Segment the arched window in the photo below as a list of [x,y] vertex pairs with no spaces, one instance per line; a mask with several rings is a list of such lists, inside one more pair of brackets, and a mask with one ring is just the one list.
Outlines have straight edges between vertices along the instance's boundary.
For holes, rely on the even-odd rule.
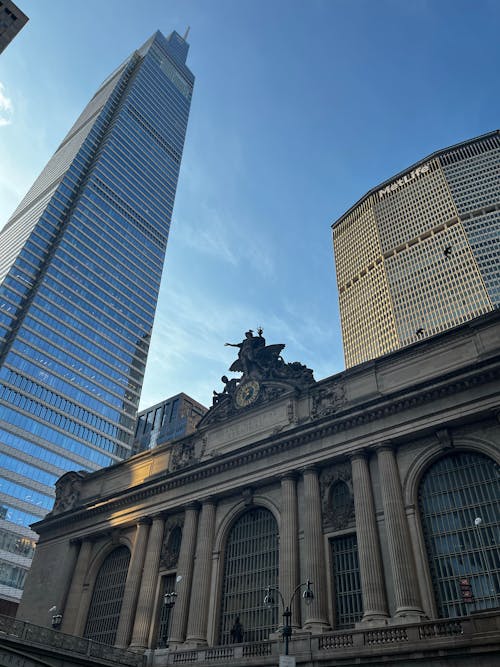
[[278,586],[279,553],[278,546],[278,529],[276,521],[271,512],[263,508],[256,508],[248,511],[235,522],[228,537],[225,553],[221,608],[220,643],[227,644],[231,642],[231,629],[238,616],[243,627],[243,638],[245,642],[253,642],[267,639],[270,633],[276,631],[278,626],[278,609],[276,605],[270,609],[263,604],[267,586]]
[[474,610],[494,607],[499,604],[500,578],[500,548],[499,539],[500,469],[496,463],[484,455],[466,452],[460,452],[446,455],[431,466],[422,478],[419,488],[419,504],[427,553],[440,617],[452,617],[466,615]]
[[88,615],[84,636],[95,641],[111,645],[115,643],[116,635],[130,559],[130,550],[124,546],[120,546],[111,552],[104,561],[97,576]]

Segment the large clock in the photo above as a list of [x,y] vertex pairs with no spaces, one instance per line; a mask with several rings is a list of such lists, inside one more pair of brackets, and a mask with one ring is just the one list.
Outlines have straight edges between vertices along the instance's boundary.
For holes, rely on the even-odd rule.
[[239,386],[236,392],[235,398],[235,402],[237,407],[245,407],[254,403],[258,396],[260,389],[259,383],[255,380],[250,380]]

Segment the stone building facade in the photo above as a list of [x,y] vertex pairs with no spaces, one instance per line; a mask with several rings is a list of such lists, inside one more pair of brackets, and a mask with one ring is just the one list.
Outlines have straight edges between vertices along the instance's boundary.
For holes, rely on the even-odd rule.
[[[50,628],[52,605],[63,615],[59,632],[46,631],[48,637],[66,637],[67,665],[71,641],[109,647],[109,659],[119,650],[149,664],[273,665],[284,650],[279,630],[282,623],[281,599],[291,612],[290,653],[301,666],[370,664],[425,665],[498,665],[500,660],[499,560],[500,368],[500,315],[498,311],[406,348],[317,382],[305,366],[283,362],[281,345],[268,345],[248,331],[231,370],[243,372],[241,379],[228,380],[194,434],[91,474],[71,472],[59,479],[54,510],[34,527],[41,536],[16,621]],[[234,642],[232,631],[237,616],[243,626],[243,642]],[[40,649],[24,642],[25,660],[34,660]],[[309,581],[314,598],[303,599]]]

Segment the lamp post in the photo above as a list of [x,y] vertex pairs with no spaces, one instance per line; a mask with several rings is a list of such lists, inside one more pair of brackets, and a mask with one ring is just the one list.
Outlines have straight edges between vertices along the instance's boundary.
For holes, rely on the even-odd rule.
[[485,570],[487,577],[487,595],[493,594],[495,597],[495,587],[493,577],[490,568],[482,531],[481,528],[483,521],[481,517],[476,517],[474,520],[474,525],[477,530],[479,545],[480,545],[481,557],[483,561],[483,566]]
[[166,610],[166,615],[163,641],[164,641],[165,648],[168,648],[168,635],[169,631],[170,617],[171,610],[174,606],[178,594],[174,591],[170,591],[165,593],[163,597],[163,603]]
[[278,587],[267,586],[266,593],[264,600],[264,604],[269,607],[274,605],[275,601],[272,595],[272,591],[276,591],[278,593],[282,606],[282,614],[283,620],[282,635],[285,641],[285,655],[289,655],[289,639],[292,634],[292,612],[291,610],[293,601],[297,593],[302,587],[306,586],[306,590],[303,592],[302,596],[306,604],[310,604],[314,598],[314,595],[311,586],[313,582],[307,579],[307,581],[298,585],[295,589],[287,606]]
[[56,630],[58,630],[61,625],[63,616],[62,613],[56,611],[56,612],[52,617],[52,628]]

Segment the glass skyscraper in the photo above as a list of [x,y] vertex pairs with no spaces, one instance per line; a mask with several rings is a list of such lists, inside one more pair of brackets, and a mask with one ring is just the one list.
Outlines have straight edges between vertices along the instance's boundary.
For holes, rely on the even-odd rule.
[[333,236],[345,361],[349,367],[398,349],[463,323],[500,307],[500,132],[496,131],[437,152],[370,191],[333,225]]
[[192,94],[194,77],[185,64],[189,44],[175,31],[166,38],[158,31],[103,82],[0,234],[0,597],[15,603],[19,599],[34,547],[35,535],[27,526],[49,512],[53,503],[53,485],[59,476],[69,469],[95,470],[127,457],[131,451],[137,411],[169,231]]

